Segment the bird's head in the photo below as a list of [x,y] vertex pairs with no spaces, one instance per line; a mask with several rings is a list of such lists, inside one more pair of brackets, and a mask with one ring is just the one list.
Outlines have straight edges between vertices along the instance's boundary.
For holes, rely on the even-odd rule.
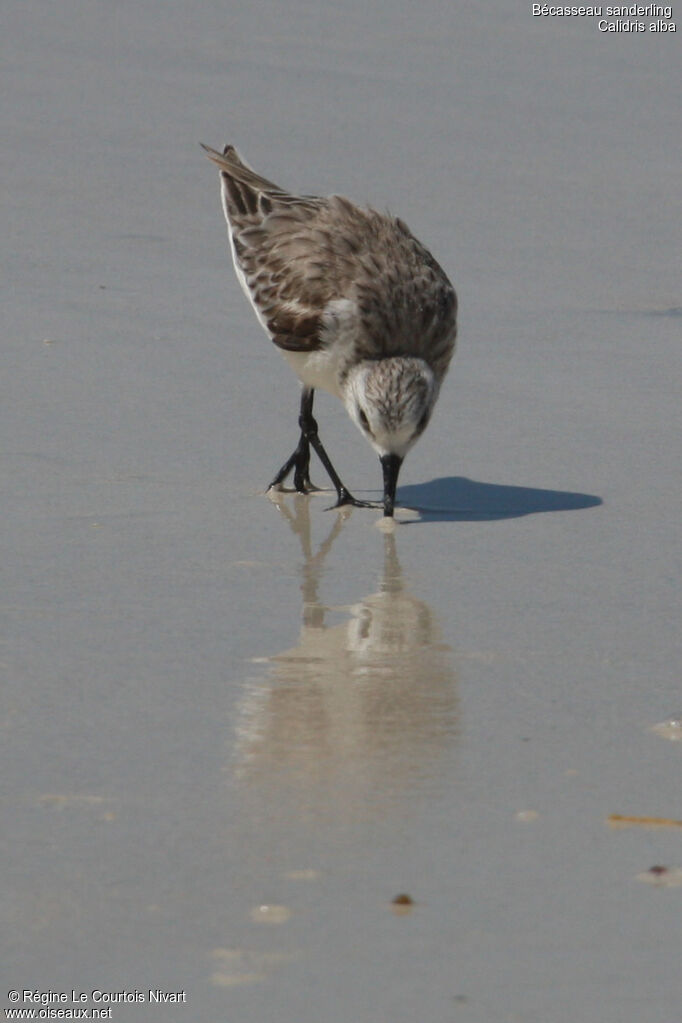
[[392,517],[399,469],[406,454],[427,426],[438,394],[438,386],[431,369],[421,358],[397,356],[361,362],[349,372],[343,394],[345,405],[349,415],[378,454],[382,465],[384,481],[384,514]]

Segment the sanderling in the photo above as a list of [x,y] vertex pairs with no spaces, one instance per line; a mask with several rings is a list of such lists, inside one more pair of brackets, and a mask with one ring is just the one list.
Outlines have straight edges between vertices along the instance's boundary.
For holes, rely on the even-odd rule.
[[312,489],[309,473],[310,445],[319,456],[337,492],[336,507],[347,504],[376,507],[373,503],[356,500],[341,481],[320,440],[312,411],[315,388],[322,388],[342,399],[350,417],[379,455],[383,472],[385,516],[393,516],[397,479],[404,456],[427,426],[455,347],[457,302],[455,291],[439,264],[400,219],[358,206],[342,196],[294,196],[248,168],[231,144],[222,153],[202,146],[220,169],[222,199],[236,274],[260,322],[300,378],[302,385],[299,421],[301,439],[270,485],[277,489],[293,469],[295,489],[303,494]]

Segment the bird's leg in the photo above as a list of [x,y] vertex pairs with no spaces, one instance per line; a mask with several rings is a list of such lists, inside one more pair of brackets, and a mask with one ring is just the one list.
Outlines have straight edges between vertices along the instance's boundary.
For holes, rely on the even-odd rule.
[[301,399],[299,421],[301,432],[297,448],[281,468],[270,485],[269,489],[281,485],[293,468],[295,489],[300,493],[307,493],[314,488],[309,478],[310,446],[314,448],[329,476],[337,492],[337,501],[333,508],[348,505],[363,507],[377,507],[377,505],[354,498],[342,482],[329,458],[318,436],[318,425],[312,414],[314,393],[314,388],[303,387]]
[[323,464],[337,493],[337,501],[333,508],[349,505],[361,507],[375,507],[374,503],[357,500],[348,490],[342,482],[329,458],[323,445],[318,436],[318,425],[312,414],[314,390],[304,388],[301,403],[301,413],[299,421],[302,433],[301,440],[305,439],[306,443],[312,446]]
[[312,416],[312,403],[313,393],[311,389],[304,388],[302,393],[299,420],[301,432],[297,447],[278,472],[270,484],[269,489],[278,487],[286,478],[293,468],[294,472],[294,486],[297,492],[305,494],[314,488],[309,478],[310,445],[306,432],[305,425]]

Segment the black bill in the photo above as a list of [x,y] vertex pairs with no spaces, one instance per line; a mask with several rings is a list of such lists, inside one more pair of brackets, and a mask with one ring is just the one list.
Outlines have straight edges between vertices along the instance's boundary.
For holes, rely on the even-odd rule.
[[394,512],[395,496],[399,472],[403,459],[396,454],[387,454],[382,456],[380,460],[382,465],[384,485],[384,496],[383,500],[384,508],[384,515],[387,517],[392,517]]

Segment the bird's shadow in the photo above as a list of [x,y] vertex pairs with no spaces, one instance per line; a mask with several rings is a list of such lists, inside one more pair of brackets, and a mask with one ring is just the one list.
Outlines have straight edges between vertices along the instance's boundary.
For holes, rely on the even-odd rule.
[[401,486],[398,495],[399,504],[420,512],[420,522],[467,521],[492,521],[520,517],[532,514],[583,509],[603,504],[601,497],[582,493],[479,482],[463,477],[442,477],[420,484]]

